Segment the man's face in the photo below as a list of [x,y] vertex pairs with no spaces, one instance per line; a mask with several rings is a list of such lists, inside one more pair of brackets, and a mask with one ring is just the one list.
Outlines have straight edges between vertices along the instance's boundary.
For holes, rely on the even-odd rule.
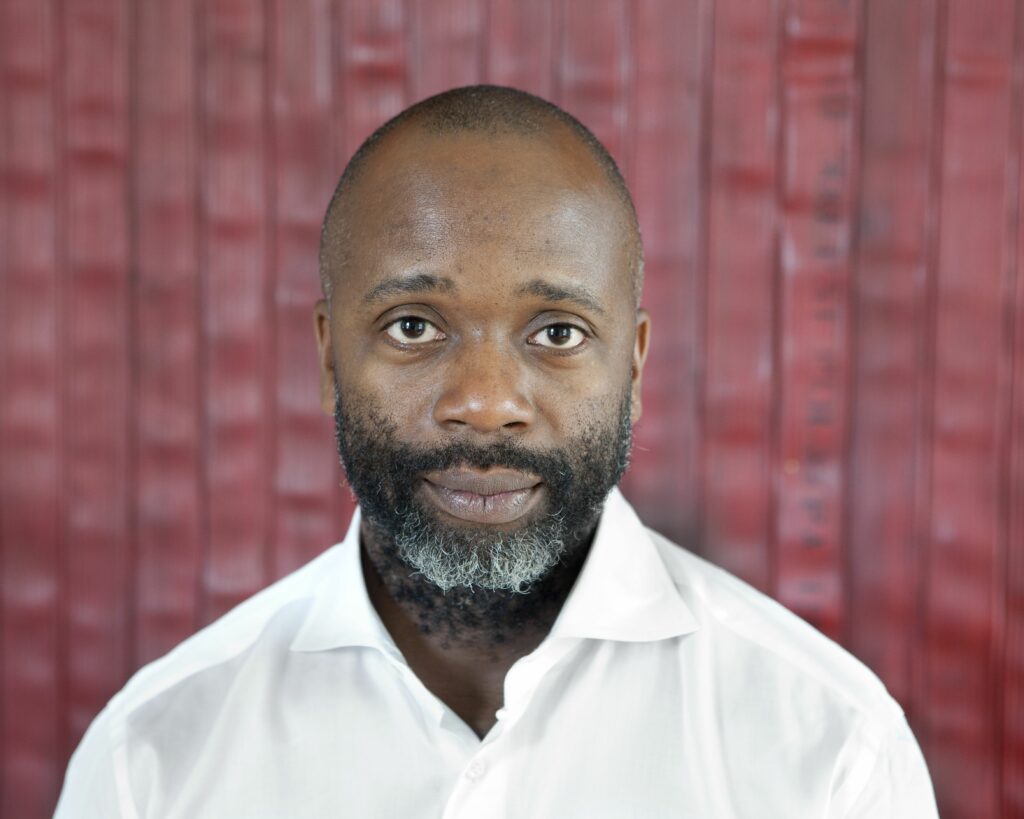
[[443,588],[458,585],[523,591],[591,532],[604,497],[625,469],[631,423],[639,416],[639,378],[646,353],[649,322],[634,306],[627,215],[600,167],[579,142],[563,133],[525,137],[463,133],[436,135],[408,129],[388,139],[366,162],[343,208],[343,270],[333,271],[335,287],[330,304],[318,303],[315,316],[325,411],[336,415],[341,458],[368,522],[411,565]]

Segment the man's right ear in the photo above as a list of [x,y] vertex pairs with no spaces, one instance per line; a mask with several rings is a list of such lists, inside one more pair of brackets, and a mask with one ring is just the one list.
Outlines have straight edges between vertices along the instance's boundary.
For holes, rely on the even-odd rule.
[[331,340],[331,323],[329,303],[324,299],[320,299],[315,305],[313,314],[320,376],[320,393],[321,407],[326,414],[333,417],[335,410],[335,388],[336,384],[333,352]]

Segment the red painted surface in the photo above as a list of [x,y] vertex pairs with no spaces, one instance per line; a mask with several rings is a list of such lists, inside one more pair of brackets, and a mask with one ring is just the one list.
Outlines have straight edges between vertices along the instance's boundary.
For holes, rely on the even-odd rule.
[[932,768],[937,779],[964,777],[974,788],[953,789],[945,798],[950,813],[996,815],[1000,769],[985,758],[999,740],[1002,721],[988,718],[996,712],[1004,599],[992,580],[1004,578],[1001,566],[1007,521],[999,502],[1000,461],[1007,449],[1000,408],[1009,396],[1002,385],[1003,355],[1011,349],[1003,314],[1012,307],[1016,232],[1007,214],[1008,202],[1019,207],[1015,170],[1020,154],[1014,119],[1014,47],[1013,2],[991,3],[989,15],[978,15],[974,3],[952,2],[946,10],[946,39],[940,65],[946,81],[939,125],[944,145],[937,171],[941,194],[937,209],[934,279],[929,453],[930,499],[922,513],[919,533],[926,557],[923,575],[924,653],[920,677],[921,707],[927,714]]
[[[708,86],[709,103],[704,107],[706,147],[700,160],[705,173],[706,253],[703,313],[704,333],[703,377],[696,400],[703,411],[697,442],[703,454],[699,476],[704,487],[703,501],[694,505],[704,522],[700,531],[714,560],[764,591],[772,591],[774,556],[774,402],[776,386],[774,348],[777,326],[775,295],[777,254],[780,115],[777,84],[779,53],[777,10],[767,4],[750,4],[741,0],[724,0],[714,4],[711,48],[713,55],[711,74],[701,83]],[[669,403],[660,410],[666,422],[658,437],[671,435],[673,412]],[[665,276],[659,289],[672,291],[673,276]],[[686,322],[671,325],[673,335],[685,331]]]
[[49,4],[24,0],[0,6],[4,46],[0,51],[3,68],[3,231],[0,247],[3,269],[0,327],[3,407],[0,416],[0,543],[2,547],[0,704],[2,767],[0,771],[0,804],[4,816],[44,817],[53,806],[61,780],[61,758],[66,755],[65,714],[68,707],[66,634],[69,615],[63,604],[66,548],[64,487],[66,472],[62,450],[64,378],[62,331],[64,323],[62,207],[57,204],[64,197],[56,141],[62,123],[56,106],[61,69],[58,23]]
[[126,6],[107,0],[93,0],[69,6],[57,19],[62,65],[62,98],[57,102],[61,126],[56,152],[60,166],[58,203],[60,307],[58,328],[61,372],[60,475],[62,537],[59,610],[61,616],[63,735],[66,742],[80,735],[115,687],[131,669],[132,599],[122,592],[131,587],[134,545],[130,509],[132,479],[130,422],[134,414],[132,391],[131,259],[133,238],[128,194],[131,171],[127,61],[129,36]]
[[204,539],[201,423],[197,410],[200,406],[200,318],[198,248],[198,217],[196,64],[174,56],[193,51],[196,20],[186,4],[145,4],[138,9],[135,25],[138,68],[133,139],[135,162],[133,185],[135,232],[135,263],[140,283],[134,288],[134,405],[131,418],[134,453],[134,544],[135,578],[133,663],[146,662],[165,653],[198,626],[199,586],[197,580]]
[[923,455],[928,433],[926,421],[931,402],[926,363],[931,354],[930,268],[933,264],[932,156],[939,146],[931,123],[936,104],[937,3],[913,3],[873,3],[865,22],[860,191],[854,286],[851,295],[852,351],[849,484],[847,515],[846,580],[850,615],[844,628],[850,648],[884,676],[891,693],[912,709],[920,645],[908,628],[892,629],[892,623],[916,624],[921,563],[916,524],[918,502],[927,500]]
[[845,601],[841,560],[848,452],[849,311],[852,261],[853,205],[857,190],[860,81],[857,48],[862,11],[860,2],[790,2],[783,9],[779,71],[782,130],[777,205],[778,209],[775,358],[777,419],[774,582],[778,598],[828,634],[839,636]]
[[872,665],[904,706],[930,763],[944,818],[1024,817],[1024,14],[1012,0],[781,0],[755,4],[733,0],[227,0],[144,3],[127,0],[0,0],[0,816],[21,819],[50,815],[68,755],[90,719],[130,673],[268,582],[302,564],[340,536],[353,506],[336,467],[330,421],[319,412],[309,307],[317,296],[316,247],[321,214],[344,162],[376,125],[414,100],[450,86],[479,81],[513,84],[549,97],[584,119],[615,153],[634,192],[646,241],[646,302],[655,323],[634,464],[625,488],[648,522],[777,597]]

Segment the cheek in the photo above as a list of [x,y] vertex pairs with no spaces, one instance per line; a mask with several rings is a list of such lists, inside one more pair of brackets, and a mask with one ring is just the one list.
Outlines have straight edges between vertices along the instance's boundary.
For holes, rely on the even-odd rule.
[[418,426],[422,418],[427,414],[431,399],[429,392],[417,379],[410,378],[407,373],[397,372],[394,367],[381,366],[365,359],[357,360],[353,357],[343,358],[336,365],[336,386],[344,405],[364,418],[376,423],[384,424],[400,433]]
[[606,433],[618,427],[624,401],[628,398],[629,387],[623,384],[621,389],[617,387],[614,392],[605,392],[600,395],[590,396],[562,409],[556,425],[559,439],[574,441],[587,441]]

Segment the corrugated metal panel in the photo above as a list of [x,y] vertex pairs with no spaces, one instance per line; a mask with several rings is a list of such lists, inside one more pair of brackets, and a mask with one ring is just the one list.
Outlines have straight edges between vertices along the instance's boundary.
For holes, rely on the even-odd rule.
[[[1009,445],[1005,451],[1006,483],[1003,494],[1008,524],[1004,544],[1006,625],[1003,637],[1003,673],[995,720],[1003,728],[1001,751],[1001,779],[1004,816],[1024,815],[1024,546],[1024,468],[1024,276],[1021,272],[1024,246],[1024,210],[1018,201],[1017,227],[1016,300],[1011,319],[1015,334],[1015,343],[1009,364],[1012,375],[1012,394],[1006,417],[1009,433]],[[1024,175],[1024,162],[1017,169]],[[1022,147],[1018,131],[1018,153]]]
[[1024,248],[1023,206],[1024,14],[1013,0],[817,0],[586,0],[226,0],[144,3],[127,0],[0,0],[0,559],[0,806],[3,818],[30,819],[50,814],[67,756],[90,718],[132,671],[263,585],[309,559],[340,535],[353,505],[336,469],[330,421],[319,411],[309,309],[317,294],[316,246],[321,214],[344,161],[376,125],[414,100],[452,85],[483,81],[512,84],[550,97],[581,117],[615,152],[635,194],[646,240],[648,305],[656,322],[637,449],[626,487],[649,522],[774,595],[866,660],[905,705],[932,767],[943,816],[986,819],[1024,815]]
[[708,0],[691,0],[670,5],[654,2],[636,3],[631,20],[631,49],[636,56],[631,83],[630,156],[624,157],[645,240],[645,304],[653,319],[653,343],[659,350],[645,368],[643,387],[644,415],[637,432],[628,488],[632,496],[646,499],[648,525],[664,530],[670,528],[691,546],[699,547],[701,475],[700,461],[706,253],[706,163],[701,160],[708,153],[708,120],[704,113],[710,99],[710,84],[713,8]]
[[200,242],[201,316],[203,347],[202,387],[206,541],[202,575],[203,619],[211,621],[267,583],[266,563],[270,526],[268,501],[271,435],[275,417],[267,399],[267,384],[275,377],[270,351],[275,335],[270,309],[271,269],[270,139],[267,80],[268,36],[262,5],[242,0],[218,0],[198,5],[200,134],[202,155],[199,169],[201,212]]
[[955,815],[997,815],[999,768],[989,759],[999,735],[994,698],[1003,609],[999,575],[1003,519],[999,502],[1000,442],[1000,369],[1010,345],[1003,316],[1013,302],[1006,283],[1015,261],[1015,227],[1009,215],[1016,202],[1016,164],[1008,162],[1012,119],[1022,114],[1012,107],[1011,81],[1014,67],[1013,3],[990,3],[984,15],[973,2],[949,3],[941,70],[945,87],[941,115],[935,119],[943,134],[938,170],[940,191],[934,275],[934,341],[931,378],[928,504],[922,512],[921,534],[925,548],[924,648],[921,689],[925,742],[937,780],[961,777],[973,787],[955,789],[944,796],[948,813]]
[[777,597],[834,639],[839,637],[845,615],[842,571],[847,452],[849,345],[849,304],[853,218],[857,179],[860,86],[858,51],[860,2],[791,2],[782,10],[780,67],[782,128],[780,154],[778,263],[775,361],[777,368],[776,547],[775,584]]
[[131,473],[132,364],[131,301],[132,228],[129,201],[131,162],[128,80],[129,26],[127,5],[117,0],[93,0],[68,6],[57,22],[62,52],[59,151],[61,167],[60,252],[62,257],[61,338],[63,464],[61,480],[64,576],[61,602],[65,615],[61,665],[67,732],[76,739],[131,669],[130,646],[134,613],[131,578],[133,551],[130,495],[134,482]]
[[866,13],[858,244],[854,249],[856,271],[852,295],[853,355],[851,441],[846,582],[851,614],[846,626],[850,647],[884,677],[892,693],[910,710],[918,627],[918,596],[907,591],[917,587],[918,557],[915,523],[917,460],[925,439],[921,420],[929,326],[927,309],[931,156],[937,145],[931,122],[937,86],[935,79],[936,4],[870,2]]
[[4,174],[5,223],[0,248],[3,267],[0,366],[2,405],[0,409],[0,526],[3,569],[0,605],[2,693],[0,800],[4,817],[44,817],[51,811],[62,776],[60,769],[65,752],[63,708],[66,697],[63,590],[62,546],[64,539],[62,490],[64,479],[63,427],[63,366],[61,264],[57,241],[62,207],[56,146],[60,127],[58,104],[62,88],[60,46],[52,3],[25,0],[0,6],[3,38]]
[[201,352],[198,181],[198,119],[195,14],[191,3],[143,4],[136,11],[134,132],[134,181],[135,267],[138,276],[134,304],[134,409],[132,420],[135,473],[134,500],[135,532],[134,664],[141,664],[161,656],[198,627],[200,610],[199,579],[204,527],[201,416]]
[[[778,79],[778,7],[773,4],[752,4],[739,0],[717,0],[715,7],[708,164],[707,256],[705,326],[703,464],[705,538],[708,557],[764,591],[772,591],[774,551],[772,474],[775,382],[774,343],[777,319],[774,311],[777,247],[780,114]],[[658,357],[657,346],[652,353],[652,367]],[[651,407],[652,414],[670,409]],[[672,326],[662,333],[678,333]]]

